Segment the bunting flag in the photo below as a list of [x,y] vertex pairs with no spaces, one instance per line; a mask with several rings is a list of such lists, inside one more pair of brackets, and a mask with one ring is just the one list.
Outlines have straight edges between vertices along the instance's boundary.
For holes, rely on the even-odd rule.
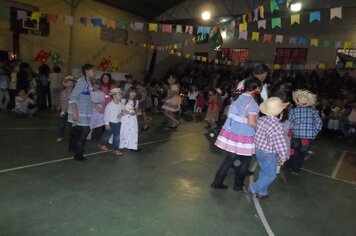
[[289,40],[289,44],[292,45],[296,45],[297,43],[297,37],[290,37]]
[[247,40],[248,32],[247,31],[243,31],[239,33],[239,35],[238,39],[242,39]]
[[186,26],[186,33],[188,33],[192,35],[193,33],[193,26]]
[[247,31],[247,24],[239,24],[239,33],[246,31]]
[[318,69],[323,70],[327,69],[326,68],[326,65],[322,63],[321,62],[318,66]]
[[319,21],[321,20],[320,15],[320,11],[313,11],[315,12],[310,12],[309,17],[309,22],[312,23],[314,21]]
[[72,17],[74,16],[70,16],[66,15],[64,18],[64,23],[69,25],[73,25],[74,18]]
[[143,31],[144,27],[144,23],[140,22],[134,22],[130,24],[130,28],[134,30],[135,31]]
[[50,23],[55,23],[57,20],[57,15],[55,14],[47,14],[47,22]]
[[342,8],[340,7],[336,7],[338,8],[331,8],[330,11],[330,20],[334,19],[335,17],[341,19],[342,19]]
[[280,70],[281,69],[281,65],[279,64],[274,64],[273,67],[274,70]]
[[246,18],[246,14],[242,15],[242,24],[247,24]]
[[259,32],[252,32],[252,41],[254,41],[258,42],[259,40]]
[[22,10],[17,10],[17,20],[27,20],[27,12]]
[[158,25],[155,23],[149,23],[149,28],[148,28],[150,32],[157,32],[158,30]]
[[293,23],[300,24],[300,15],[298,14],[294,14],[296,15],[291,15],[291,25],[295,24]]
[[113,20],[106,20],[105,23],[106,27],[114,29],[116,28],[116,22]]
[[336,41],[335,44],[335,48],[337,49],[342,47],[342,42],[340,41]]
[[330,47],[330,41],[328,40],[324,40],[323,42],[323,46],[326,47]]
[[123,29],[127,30],[129,26],[129,22],[124,20],[117,20],[116,23],[116,28]]
[[254,14],[253,22],[257,22],[258,20],[258,8],[256,8],[253,10]]
[[272,29],[276,27],[280,27],[281,29],[281,18],[279,17],[275,18],[272,18],[271,22],[272,26]]
[[310,41],[310,46],[318,47],[319,41],[319,39],[315,38],[311,38]]
[[182,25],[177,25],[176,28],[176,32],[179,33],[183,33]]
[[110,62],[111,71],[113,72],[117,72],[119,67],[119,64],[117,59],[115,59]]
[[281,43],[282,45],[283,41],[283,35],[276,35],[275,42],[276,43]]
[[344,44],[343,48],[346,49],[350,49],[352,46],[352,42],[350,41],[345,41]]
[[252,12],[250,11],[246,14],[247,18],[247,23],[251,23],[253,19],[252,14]]
[[100,18],[93,18],[92,17],[91,22],[93,26],[94,27],[100,26],[99,27],[103,25],[102,19]]
[[299,37],[298,41],[298,45],[306,46],[307,42],[306,38],[303,37]]
[[264,34],[263,42],[271,42],[272,40],[272,35],[270,34]]
[[262,28],[265,29],[266,29],[266,20],[259,20],[258,23],[258,29]]
[[35,62],[39,62],[43,64],[47,62],[45,61],[47,61],[49,57],[49,53],[44,51],[45,50],[40,50],[36,56],[34,60]]
[[276,0],[270,0],[270,12],[273,13],[274,13],[275,10],[279,10],[278,4],[277,4]]
[[347,69],[352,68],[353,68],[353,62],[352,61],[348,61],[347,63],[346,61],[345,68],[349,68]]
[[170,33],[172,30],[172,25],[167,24],[163,24],[162,27],[162,32],[165,33],[165,32]]
[[86,17],[80,17],[80,24],[84,24],[82,25],[87,26],[87,22],[88,24],[87,19]]
[[51,57],[53,65],[56,66],[63,65],[63,61],[60,54],[58,53],[51,53],[50,57]]
[[31,20],[36,20],[38,23],[42,14],[39,12],[32,12],[30,19]]
[[263,20],[264,16],[264,6],[258,6],[260,18],[262,18]]

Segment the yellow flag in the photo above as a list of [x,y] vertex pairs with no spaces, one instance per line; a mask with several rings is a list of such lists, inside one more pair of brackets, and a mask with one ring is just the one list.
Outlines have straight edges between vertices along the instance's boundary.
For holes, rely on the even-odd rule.
[[39,12],[32,12],[30,19],[31,20],[36,20],[38,23],[42,14]]
[[291,25],[293,25],[295,23],[300,24],[300,15],[298,14],[294,15],[291,15]]
[[276,70],[280,69],[281,67],[281,65],[279,64],[274,64],[273,68]]
[[106,21],[106,25],[107,27],[115,29],[116,25],[116,22],[113,20],[106,20],[105,23]]
[[157,24],[153,23],[149,23],[149,31],[153,32],[157,32],[158,26]]
[[252,41],[257,41],[258,43],[259,39],[259,32],[252,32]]
[[346,62],[345,68],[353,68],[353,62],[351,61],[347,61],[349,62]]
[[258,7],[259,9],[260,18],[264,18],[264,6],[260,6]]
[[242,18],[243,23],[241,24],[247,24],[246,19],[246,15],[245,13],[242,17]]
[[185,56],[188,60],[190,58],[190,54],[186,54]]
[[247,31],[247,24],[240,24],[239,27],[239,32]]
[[320,63],[318,67],[321,71],[322,70],[326,69],[326,65],[322,63],[321,64]]
[[310,46],[318,47],[319,39],[315,38],[311,38],[310,42]]
[[345,41],[344,43],[344,47],[342,48],[348,49],[352,47],[352,42],[350,41]]
[[203,62],[207,62],[207,57],[201,57],[201,61]]

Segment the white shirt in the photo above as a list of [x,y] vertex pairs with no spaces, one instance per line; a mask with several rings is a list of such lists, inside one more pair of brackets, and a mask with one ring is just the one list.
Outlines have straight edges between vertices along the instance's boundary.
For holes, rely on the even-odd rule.
[[196,91],[191,91],[193,92],[189,92],[188,95],[189,100],[196,100],[198,95],[198,92]]
[[124,107],[124,106],[120,101],[118,104],[113,101],[112,101],[106,106],[104,114],[104,119],[105,125],[109,125],[110,122],[115,123],[119,123],[121,120],[121,118],[119,118],[119,114],[123,111]]
[[[265,101],[268,99],[267,84],[263,84],[262,90],[260,94],[264,102]],[[244,84],[246,80],[247,79],[243,80],[240,82],[239,83],[237,87],[238,90],[240,90],[244,88]]]

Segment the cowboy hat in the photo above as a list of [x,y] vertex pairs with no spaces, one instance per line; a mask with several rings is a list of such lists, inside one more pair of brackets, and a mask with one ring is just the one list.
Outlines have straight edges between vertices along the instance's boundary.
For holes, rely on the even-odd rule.
[[270,116],[275,116],[280,114],[289,104],[289,102],[285,103],[279,98],[277,97],[272,97],[268,99],[260,105],[260,109],[263,114]]
[[74,77],[73,77],[69,75],[67,77],[66,75],[62,83],[64,85],[67,81],[71,81],[74,82],[75,81]]
[[311,91],[303,90],[297,90],[293,92],[293,100],[296,104],[297,105],[307,107],[311,106],[315,104],[317,99],[316,95],[310,92]]
[[114,88],[110,90],[109,94],[110,96],[112,95],[119,94],[117,93],[121,94],[124,92],[119,88]]

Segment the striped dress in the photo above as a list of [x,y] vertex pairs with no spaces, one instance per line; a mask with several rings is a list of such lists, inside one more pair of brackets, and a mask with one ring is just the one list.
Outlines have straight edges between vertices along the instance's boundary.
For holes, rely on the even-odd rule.
[[232,103],[227,119],[215,143],[216,146],[226,151],[240,155],[246,156],[250,156],[254,154],[255,150],[254,140],[255,132],[255,128],[251,127],[248,123],[248,118],[249,114],[258,115],[259,111],[259,106],[251,95],[246,93],[240,95],[238,99]]
[[77,82],[69,98],[69,104],[74,103],[78,104],[77,105],[77,110],[79,118],[76,122],[72,119],[72,115],[73,113],[71,105],[69,105],[68,112],[68,122],[72,123],[78,126],[89,126],[93,112],[92,103],[91,99],[92,85],[90,79],[86,79],[82,76]]

